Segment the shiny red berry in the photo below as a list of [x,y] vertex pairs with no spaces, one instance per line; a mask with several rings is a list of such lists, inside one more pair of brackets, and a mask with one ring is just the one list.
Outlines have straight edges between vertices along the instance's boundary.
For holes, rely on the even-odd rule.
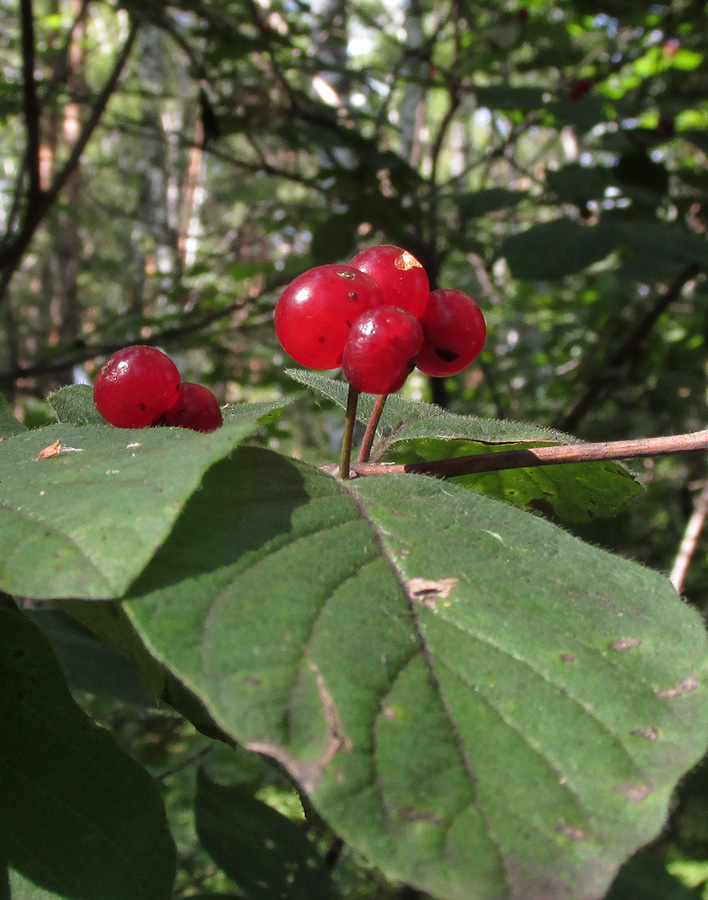
[[486,327],[483,314],[474,300],[462,292],[454,289],[440,289],[432,292],[425,312],[421,318],[424,340],[416,365],[423,372],[432,376],[441,377],[455,374],[467,367],[483,348],[486,336]]
[[353,325],[345,345],[342,362],[344,376],[352,387],[362,392],[378,394],[388,394],[400,390],[415,365],[416,359],[423,343],[423,331],[417,318],[407,311],[395,307],[381,306],[364,313]]
[[102,367],[95,380],[93,394],[96,407],[102,417],[115,426],[123,428],[141,428],[151,424],[177,402],[180,383],[180,376],[177,368],[168,355],[155,347],[143,345],[134,345],[122,349],[113,354]]
[[573,101],[576,101],[580,99],[591,91],[593,86],[593,81],[588,78],[579,78],[572,83],[568,92],[568,98]]
[[315,369],[330,369],[340,365],[345,342],[352,324],[367,310],[384,304],[382,289],[366,274],[348,265],[331,264],[313,268],[301,274],[286,289],[277,303],[275,314],[275,330],[283,349],[300,364]]
[[180,386],[177,402],[160,418],[157,424],[167,426],[179,427],[205,433],[214,431],[223,425],[223,417],[217,399],[209,388],[199,384],[187,382],[183,382]]
[[382,290],[385,304],[406,310],[419,318],[427,304],[430,291],[429,280],[424,268],[417,258],[408,251],[392,245],[379,245],[364,250],[353,257],[349,264],[353,267],[368,274],[378,283]]

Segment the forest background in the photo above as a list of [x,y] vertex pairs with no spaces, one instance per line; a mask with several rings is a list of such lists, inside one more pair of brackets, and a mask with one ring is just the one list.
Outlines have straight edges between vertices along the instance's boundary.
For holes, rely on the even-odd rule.
[[[692,432],[706,427],[708,191],[708,6],[689,0],[643,5],[625,0],[521,3],[346,0],[193,0],[118,4],[93,0],[1,0],[0,178],[0,389],[24,424],[35,427],[53,420],[45,396],[66,383],[89,383],[108,354],[129,343],[154,343],[176,358],[184,378],[209,384],[222,403],[277,400],[295,391],[271,324],[277,293],[295,276],[312,265],[346,260],[361,247],[384,242],[406,247],[423,261],[434,286],[454,286],[476,297],[488,321],[488,343],[475,365],[458,377],[438,381],[414,375],[403,391],[410,400],[431,400],[453,412],[553,426],[585,440],[601,441]],[[708,504],[706,457],[697,453],[634,464],[646,491],[616,518],[569,526],[583,538],[674,576],[688,601],[706,611],[708,561],[700,535],[688,558],[681,548],[689,521],[699,532]],[[82,703],[115,730],[141,762],[162,773],[170,811],[178,823],[200,738],[168,717],[83,692]],[[689,782],[662,843],[661,863],[694,887],[708,880],[708,790],[700,770]],[[315,463],[336,457],[342,418],[332,405],[296,402],[262,433],[266,446]],[[186,819],[181,824],[178,896],[223,886],[222,876],[197,846]],[[383,883],[359,861],[350,861],[348,893],[369,897],[400,889]],[[286,785],[260,784],[261,795],[287,814],[297,806]]]

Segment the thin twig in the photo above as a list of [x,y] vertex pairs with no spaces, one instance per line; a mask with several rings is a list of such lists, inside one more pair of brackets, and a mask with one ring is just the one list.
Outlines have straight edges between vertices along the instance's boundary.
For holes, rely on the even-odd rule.
[[24,113],[27,142],[26,148],[29,177],[28,204],[34,204],[38,199],[41,192],[40,177],[40,112],[35,75],[35,43],[33,10],[31,0],[21,0],[22,45],[23,90],[24,98]]
[[[679,435],[610,442],[567,445],[558,445],[476,454],[462,457],[402,464],[386,463],[356,463],[351,466],[351,477],[398,474],[419,474],[445,478],[516,468],[527,468],[551,465],[650,457],[708,450],[708,429],[699,432]],[[332,464],[321,467],[324,471],[335,472],[338,468]]]
[[369,461],[372,447],[375,436],[388,395],[382,394],[377,396],[363,438],[358,457],[358,462],[365,463]]
[[708,485],[706,485],[700,493],[695,502],[693,511],[687,523],[675,561],[670,574],[670,579],[677,591],[682,592],[687,572],[694,555],[708,515]]
[[356,413],[359,395],[360,392],[350,385],[348,391],[347,404],[338,470],[339,477],[344,480],[348,480],[350,476],[351,458],[354,428],[356,424]]
[[[22,228],[0,254],[0,304],[6,298],[9,285],[35,233],[43,221],[51,207],[76,169],[80,159],[104,112],[108,102],[114,91],[132,48],[139,26],[138,20],[133,18],[128,36],[117,58],[112,71],[96,99],[89,116],[66,161],[49,188],[39,193],[36,197],[29,196]],[[30,168],[34,165],[30,157]]]

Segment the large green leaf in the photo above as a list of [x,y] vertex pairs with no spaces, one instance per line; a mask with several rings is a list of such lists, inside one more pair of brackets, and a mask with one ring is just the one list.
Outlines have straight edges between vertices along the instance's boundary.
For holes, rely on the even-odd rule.
[[[212,434],[200,434],[182,429],[149,429],[135,430],[57,425],[21,434],[0,443],[0,588],[10,593],[38,598],[112,598],[121,595],[165,538],[182,507],[211,465],[228,454],[256,425],[255,420],[226,425]],[[40,459],[39,453],[59,441],[58,455]]]
[[[567,443],[573,439],[560,432],[529,424],[456,415],[425,403],[415,403],[394,395],[387,400],[383,418],[383,438],[378,447],[377,458],[390,462],[406,463],[453,458],[483,453],[548,445],[556,442]],[[501,499],[521,508],[551,513],[567,521],[585,521],[597,517],[614,515],[642,490],[627,469],[619,463],[611,461],[509,469],[455,477],[452,481],[460,486]],[[346,405],[347,385],[320,376],[295,370],[292,375],[342,406]],[[364,395],[358,415],[365,422],[373,404],[373,398]]]
[[292,821],[251,794],[242,787],[215,784],[200,772],[197,783],[197,794],[195,807],[197,829],[202,845],[218,865],[238,886],[243,895],[251,900],[273,900],[278,897],[286,897],[290,900],[325,900],[336,896],[331,880],[331,874],[315,842],[307,833],[303,823]]
[[[156,693],[146,688],[146,679],[141,677],[126,656],[99,639],[93,632],[58,609],[39,608],[25,611],[25,615],[40,628],[50,643],[70,688],[112,698],[123,702],[146,706],[154,705]],[[105,604],[76,602],[76,606],[88,610],[93,610]],[[158,664],[152,661],[152,665],[162,671]]]
[[500,249],[500,254],[506,258],[512,274],[515,278],[529,280],[553,280],[579,272],[609,255],[614,248],[614,232],[612,226],[603,222],[593,226],[581,224],[569,219],[561,218],[535,225],[523,232],[507,237]]
[[19,434],[26,430],[25,426],[15,418],[5,397],[0,393],[0,440],[3,440],[14,435]]
[[94,725],[72,700],[48,643],[36,626],[6,603],[0,606],[0,772],[0,854],[2,870],[8,864],[22,876],[11,880],[12,899],[57,895],[78,900],[168,900],[171,896],[175,862],[174,848],[165,823],[164,810],[158,790],[147,774],[122,750],[110,734]]
[[133,588],[126,609],[151,650],[201,699],[221,729],[248,748],[269,755],[285,766],[332,826],[387,873],[444,898],[496,898],[600,898],[622,861],[661,830],[675,781],[702,756],[708,742],[705,675],[708,646],[700,618],[684,604],[664,577],[581,542],[544,520],[450,484],[416,476],[378,476],[344,484],[313,468],[252,447],[213,467],[183,512],[172,534]]
[[[594,462],[517,468],[485,472],[453,477],[450,481],[461,486],[508,502],[518,507],[554,515],[565,521],[583,522],[598,517],[611,517],[621,511],[631,499],[641,492],[642,488],[628,470],[614,462]],[[385,454],[387,460],[404,463],[453,458],[539,446],[539,442],[490,445],[479,441],[443,438],[424,438],[408,439],[404,437],[392,444],[391,450]]]

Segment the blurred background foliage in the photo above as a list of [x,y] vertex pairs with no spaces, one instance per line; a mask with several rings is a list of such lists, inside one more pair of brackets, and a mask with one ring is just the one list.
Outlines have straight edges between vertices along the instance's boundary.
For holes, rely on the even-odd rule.
[[[420,257],[435,286],[455,286],[477,298],[489,323],[488,345],[475,365],[454,380],[411,379],[404,391],[464,413],[552,425],[585,439],[605,440],[696,431],[706,423],[708,264],[708,5],[692,0],[655,3],[533,0],[180,0],[0,0],[2,74],[0,97],[0,389],[28,425],[42,424],[51,418],[43,397],[64,383],[90,380],[108,353],[131,342],[156,343],[176,358],[184,378],[210,384],[222,402],[265,400],[296,392],[271,326],[279,289],[311,265],[344,260],[369,243],[399,243]],[[690,514],[708,503],[708,474],[703,454],[638,464],[648,491],[617,519],[577,528],[583,537],[667,572],[673,567]],[[180,761],[192,778],[203,740],[160,716],[145,722],[94,698],[133,751],[163,779],[176,821],[184,811]],[[690,780],[660,850],[693,888],[708,880],[708,796],[705,775]],[[273,448],[318,462],[335,458],[341,415],[306,398],[260,435]],[[186,838],[177,896],[223,887]],[[708,606],[708,563],[702,542],[685,577],[684,594],[702,610]],[[376,878],[350,862],[349,896],[383,896]],[[242,778],[263,792],[270,782],[253,769]],[[281,784],[270,796],[290,795]]]

